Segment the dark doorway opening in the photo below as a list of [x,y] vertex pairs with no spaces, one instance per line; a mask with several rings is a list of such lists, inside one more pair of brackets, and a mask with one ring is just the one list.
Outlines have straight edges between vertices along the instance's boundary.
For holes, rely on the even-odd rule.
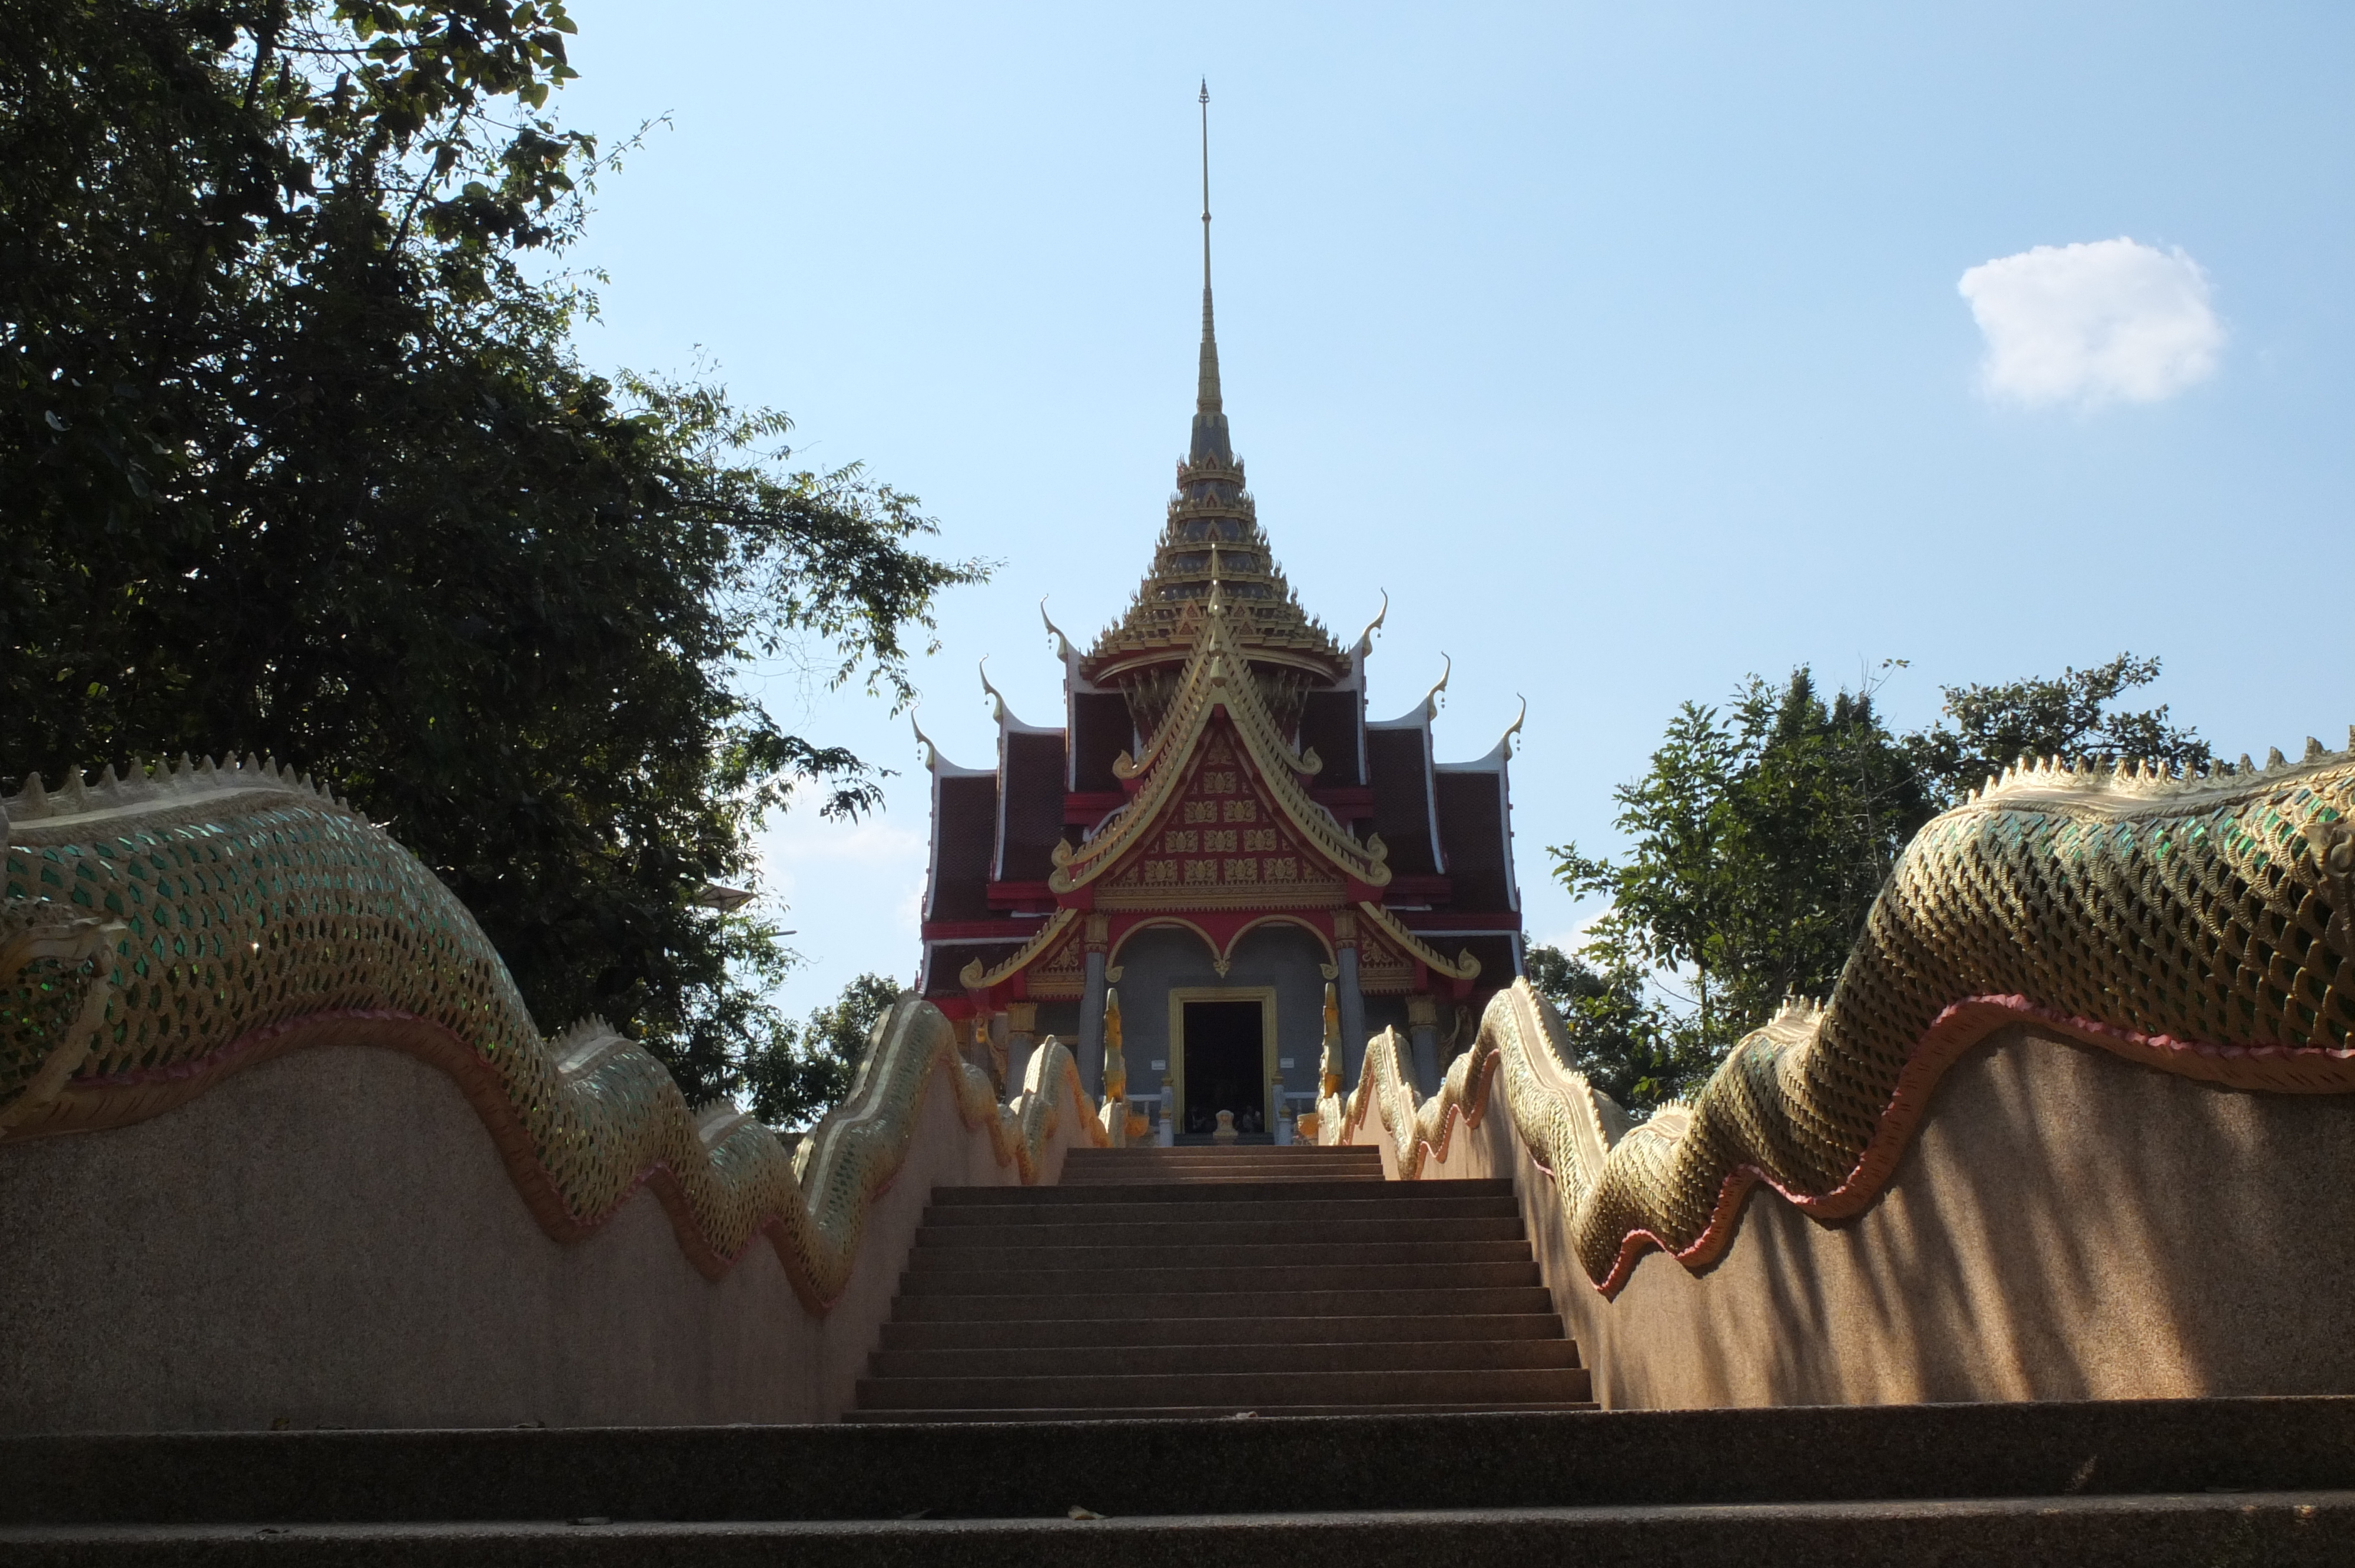
[[1265,1082],[1262,1002],[1256,1001],[1190,1001],[1184,1003],[1185,1100],[1181,1128],[1187,1136],[1206,1137],[1215,1130],[1218,1111],[1232,1111],[1236,1131],[1246,1135],[1263,1134],[1265,1128]]

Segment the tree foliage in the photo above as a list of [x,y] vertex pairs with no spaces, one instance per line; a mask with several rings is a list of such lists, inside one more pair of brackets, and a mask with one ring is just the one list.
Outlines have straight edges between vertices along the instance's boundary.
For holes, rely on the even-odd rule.
[[582,224],[599,146],[546,114],[573,26],[559,0],[368,4],[352,0],[0,0],[0,762],[12,777],[174,754],[267,753],[334,780],[429,863],[485,925],[544,1025],[595,1011],[647,1042],[698,1097],[724,1090],[775,1019],[757,991],[788,959],[772,926],[704,906],[699,890],[750,873],[751,829],[799,788],[837,814],[873,807],[876,775],[851,753],[787,732],[737,688],[749,661],[791,654],[904,702],[907,637],[929,630],[934,595],[981,572],[927,556],[919,504],[858,470],[792,471],[783,414],[737,408],[709,379],[591,374],[571,341],[593,298],[549,274]]
[[1932,807],[1902,744],[1879,722],[1870,691],[1824,700],[1805,668],[1779,688],[1752,677],[1725,712],[1688,703],[1678,711],[1646,775],[1616,790],[1617,824],[1635,842],[1616,864],[1559,845],[1557,874],[1575,891],[1613,899],[1590,944],[1612,969],[1689,977],[1693,1026],[1700,1040],[1721,1044],[1756,1025],[1787,994],[1828,991],[1883,879]]
[[1908,735],[1890,732],[1876,712],[1874,681],[1826,701],[1805,667],[1778,687],[1752,676],[1723,710],[1687,702],[1678,712],[1643,776],[1614,790],[1616,825],[1631,843],[1620,859],[1586,857],[1572,843],[1554,847],[1557,876],[1574,892],[1612,901],[1580,953],[1532,948],[1530,980],[1562,1010],[1582,1067],[1616,1099],[1639,1109],[1695,1086],[1736,1039],[1766,1022],[1787,995],[1828,996],[1878,895],[1907,842],[1930,817],[2020,755],[2152,755],[2191,768],[2207,762],[2207,744],[2169,720],[2167,707],[2127,713],[2111,707],[2120,694],[2157,678],[2159,661],[2124,654],[2105,665],[2050,679],[1945,688],[1945,721]]
[[2172,725],[2167,705],[2139,712],[2113,712],[2108,707],[2124,693],[2157,680],[2161,661],[2125,653],[2091,670],[2065,669],[2060,678],[1942,688],[1948,723],[1909,736],[1909,748],[1938,803],[1949,806],[2022,758],[2138,758],[2162,760],[2179,769],[2202,770],[2211,759],[2210,747],[2190,729]]

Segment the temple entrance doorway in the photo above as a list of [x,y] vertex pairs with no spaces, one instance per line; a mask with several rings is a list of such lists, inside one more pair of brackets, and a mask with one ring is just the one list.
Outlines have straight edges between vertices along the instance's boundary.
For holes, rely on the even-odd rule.
[[1178,1136],[1188,1141],[1208,1141],[1216,1128],[1219,1110],[1232,1111],[1237,1132],[1252,1141],[1270,1141],[1267,1097],[1271,1074],[1273,990],[1173,996],[1173,1035],[1178,1043],[1176,1084],[1179,1096]]

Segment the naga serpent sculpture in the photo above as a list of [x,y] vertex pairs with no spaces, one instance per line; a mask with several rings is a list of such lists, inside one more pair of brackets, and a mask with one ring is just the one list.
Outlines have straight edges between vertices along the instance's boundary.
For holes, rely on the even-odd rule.
[[904,995],[883,1021],[845,1103],[795,1149],[730,1105],[693,1110],[660,1062],[595,1019],[544,1040],[506,969],[468,912],[415,857],[345,803],[257,758],[222,767],[183,760],[86,786],[78,769],[53,793],[35,776],[0,808],[5,895],[0,897],[0,1141],[125,1126],[184,1104],[240,1068],[313,1044],[368,1044],[406,1050],[448,1071],[483,1118],[526,1202],[549,1234],[568,1241],[597,1230],[641,1184],[655,1189],[689,1259],[715,1278],[766,1234],[803,1302],[822,1312],[847,1286],[870,1203],[901,1166],[931,1076],[945,1072],[965,1126],[986,1128],[997,1160],[1035,1181],[1042,1150],[1068,1111],[1076,1135],[1101,1143],[1070,1051],[1052,1040],[1033,1055],[1022,1094],[1001,1106],[986,1073],[962,1057],[948,1021],[932,1006]]
[[[2021,1022],[2163,1070],[2240,1088],[2307,1094],[2355,1091],[2355,756],[2309,744],[2306,758],[2177,779],[2154,768],[2024,764],[1923,830],[1902,854],[1828,1002],[1797,1002],[1739,1043],[1698,1095],[1636,1126],[1572,1069],[1562,1022],[1523,982],[1497,997],[1437,1096],[1419,1102],[1394,1033],[1370,1043],[1358,1088],[1344,1099],[1329,1044],[1320,1136],[1348,1142],[1377,1107],[1410,1179],[1498,1096],[1524,1148],[1554,1180],[1582,1266],[1605,1294],[1615,1293],[1644,1250],[1657,1245],[1697,1268],[1724,1250],[1749,1187],[1760,1181],[1826,1220],[1859,1213],[1880,1193],[1945,1066],[1996,1029]],[[256,759],[225,768],[183,763],[46,793],[37,779],[5,803],[5,881],[0,903],[0,1140],[125,1125],[184,1103],[240,1066],[325,1039],[406,1048],[451,1072],[485,1120],[532,1212],[559,1239],[593,1231],[640,1184],[653,1185],[697,1266],[716,1276],[767,1234],[804,1300],[821,1310],[846,1285],[868,1205],[904,1159],[922,1093],[934,1070],[949,1071],[960,1112],[1028,1181],[1068,1104],[1090,1142],[1106,1142],[1060,1044],[1036,1053],[1023,1095],[1002,1107],[935,1009],[904,997],[886,1021],[847,1105],[791,1155],[771,1131],[726,1107],[694,1115],[658,1062],[595,1022],[544,1041],[473,918],[413,857],[343,804]]]
[[1614,1296],[1645,1250],[1657,1246],[1699,1269],[1729,1245],[1747,1191],[1762,1180],[1803,1211],[1827,1220],[1859,1213],[1880,1194],[1946,1066],[1997,1029],[2019,1022],[2164,1071],[2245,1090],[2316,1094],[2355,1092],[2355,733],[2345,753],[2308,741],[2305,758],[2179,779],[2150,764],[2108,768],[2027,759],[1917,833],[1881,893],[1828,1001],[1797,1001],[1738,1043],[1689,1104],[1668,1105],[1636,1127],[1569,1065],[1572,1050],[1559,1016],[1520,980],[1488,1004],[1476,1041],[1427,1102],[1414,1094],[1403,1044],[1390,1032],[1369,1043],[1357,1088],[1344,1099],[1330,1048],[1320,1118],[1327,1140],[1349,1141],[1377,1107],[1408,1178],[1444,1153],[1457,1119],[1476,1124],[1497,1094],[1525,1150],[1551,1175],[1580,1265],[1603,1294]]

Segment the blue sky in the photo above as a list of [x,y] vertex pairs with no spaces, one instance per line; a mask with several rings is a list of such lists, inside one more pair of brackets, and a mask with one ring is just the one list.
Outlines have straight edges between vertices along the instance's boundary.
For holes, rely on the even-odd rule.
[[[1442,754],[1477,756],[1529,701],[1514,783],[1520,871],[1532,936],[1560,938],[1585,914],[1546,881],[1548,843],[1612,847],[1610,788],[1639,772],[1675,705],[1809,662],[1828,683],[1906,658],[1881,700],[1908,727],[1936,716],[1939,685],[2055,673],[2130,650],[2167,660],[2156,695],[2228,753],[2342,739],[2355,715],[2355,10],[2340,5],[1231,6],[1029,9],[577,1],[579,81],[557,100],[567,122],[613,139],[666,115],[602,189],[578,262],[610,275],[583,351],[599,365],[681,369],[700,347],[741,399],[787,408],[807,463],[865,462],[941,519],[943,552],[1000,561],[995,581],[943,605],[940,654],[919,662],[924,728],[960,763],[986,764],[994,740],[977,661],[1027,719],[1055,723],[1060,686],[1036,604],[1081,639],[1116,616],[1146,563],[1187,429],[1199,313],[1196,79],[1210,78],[1219,314],[1228,408],[1274,548],[1311,611],[1346,635],[1391,600],[1373,665],[1377,717],[1406,709],[1454,658]],[[767,834],[765,886],[808,959],[787,1000],[812,1006],[863,968],[911,976],[927,804],[906,719],[776,670],[762,689],[779,716],[900,769],[881,816],[847,829],[797,813]]]

